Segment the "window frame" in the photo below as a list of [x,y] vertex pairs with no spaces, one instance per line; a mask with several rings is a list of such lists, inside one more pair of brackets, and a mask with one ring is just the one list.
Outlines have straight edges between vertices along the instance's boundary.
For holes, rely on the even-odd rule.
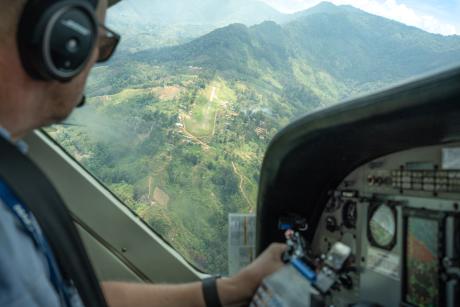
[[[209,275],[200,271],[189,262],[132,211],[111,191],[90,173],[43,130],[36,130],[24,139],[29,144],[29,156],[45,173],[54,185],[68,207],[78,227],[83,231],[84,237],[90,236],[104,247],[106,254],[103,258],[91,257],[94,253],[91,249],[91,245],[86,245],[91,259],[102,280],[107,280],[114,272],[103,271],[106,265],[104,257],[111,256],[128,268],[140,279],[149,282],[165,282],[172,283],[197,281]],[[89,241],[85,240],[85,244]]]

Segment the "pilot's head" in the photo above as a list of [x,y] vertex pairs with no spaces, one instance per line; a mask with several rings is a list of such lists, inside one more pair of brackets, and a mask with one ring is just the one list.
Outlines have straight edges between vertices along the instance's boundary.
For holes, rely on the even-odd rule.
[[82,100],[84,87],[91,68],[100,56],[99,46],[103,29],[100,25],[104,24],[107,0],[91,1],[65,0],[61,1],[39,0],[0,0],[0,126],[10,131],[16,139],[34,129],[65,119]]

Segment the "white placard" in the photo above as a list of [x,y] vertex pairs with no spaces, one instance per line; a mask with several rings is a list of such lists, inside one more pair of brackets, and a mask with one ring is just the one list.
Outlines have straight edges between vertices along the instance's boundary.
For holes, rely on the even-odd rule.
[[442,168],[445,170],[460,170],[460,148],[456,147],[458,148],[443,148],[442,153]]
[[368,269],[392,278],[399,281],[400,279],[400,258],[398,255],[385,251],[373,248],[368,249],[367,263],[366,265]]
[[251,263],[254,259],[256,255],[255,249],[256,223],[256,219],[255,214],[229,214],[228,255],[229,275],[233,275],[239,272],[244,267]]

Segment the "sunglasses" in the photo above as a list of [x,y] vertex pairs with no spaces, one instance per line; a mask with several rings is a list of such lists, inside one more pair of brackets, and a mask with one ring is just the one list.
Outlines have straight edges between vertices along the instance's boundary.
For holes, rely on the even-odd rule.
[[100,32],[99,30],[99,40],[98,44],[99,52],[99,57],[96,63],[102,63],[107,61],[111,58],[115,51],[120,41],[121,36],[104,25],[99,23]]

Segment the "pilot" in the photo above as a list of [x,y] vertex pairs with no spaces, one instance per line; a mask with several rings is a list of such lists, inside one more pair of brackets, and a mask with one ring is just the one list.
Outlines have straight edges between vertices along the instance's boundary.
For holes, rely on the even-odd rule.
[[[107,0],[94,1],[60,0],[0,0],[0,137],[9,140],[25,153],[27,147],[19,140],[33,130],[64,120],[82,100],[84,87],[91,68],[98,60],[107,60],[113,52],[117,43],[116,36],[104,26]],[[62,270],[57,264],[55,253],[49,246],[37,221],[32,215],[28,221],[29,225],[24,225],[23,217],[11,208],[8,197],[15,199],[10,187],[0,178],[0,216],[0,306],[83,306],[81,293],[68,281],[65,286],[56,284],[55,279]],[[281,244],[273,244],[249,266],[233,277],[214,279],[206,284],[200,282],[178,285],[156,285],[116,282],[104,282],[100,285],[108,306],[181,306],[232,305],[247,304],[264,278],[277,270],[283,265],[280,259],[285,246]],[[30,214],[26,205],[18,202],[22,211]],[[92,32],[96,33],[91,42]]]

